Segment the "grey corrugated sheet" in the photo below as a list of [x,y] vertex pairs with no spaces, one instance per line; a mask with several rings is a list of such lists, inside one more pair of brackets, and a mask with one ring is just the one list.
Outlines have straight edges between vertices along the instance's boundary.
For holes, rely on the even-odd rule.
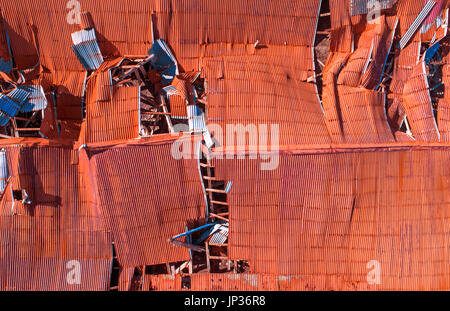
[[45,94],[41,85],[22,85],[17,88],[24,90],[30,94],[27,101],[24,104],[19,111],[23,112],[38,111],[46,108],[47,106],[47,100],[45,96]]
[[436,3],[437,2],[431,1],[429,1],[424,7],[405,34],[401,39],[399,45],[401,50],[402,49],[403,49],[411,39],[415,33],[419,28],[428,15],[429,14]]

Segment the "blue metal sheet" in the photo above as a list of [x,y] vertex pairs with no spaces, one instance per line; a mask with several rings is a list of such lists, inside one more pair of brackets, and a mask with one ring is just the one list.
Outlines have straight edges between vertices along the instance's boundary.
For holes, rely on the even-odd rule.
[[0,93],[0,112],[1,110],[0,119],[0,126],[4,126],[8,124],[10,120],[10,118],[16,116],[28,99],[30,93],[18,88],[16,88],[7,95]]
[[374,10],[381,10],[385,9],[392,8],[394,1],[392,0],[351,0],[351,14],[352,16],[357,15],[361,15],[366,14]]
[[25,102],[20,111],[23,112],[37,111],[45,109],[47,106],[47,100],[44,93],[43,89],[41,85],[22,85],[17,88],[24,90],[30,94],[27,101]]

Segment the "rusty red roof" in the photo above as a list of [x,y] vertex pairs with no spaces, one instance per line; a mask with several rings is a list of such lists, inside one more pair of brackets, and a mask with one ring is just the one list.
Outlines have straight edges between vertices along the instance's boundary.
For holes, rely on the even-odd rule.
[[169,141],[150,144],[135,143],[104,149],[88,148],[87,152],[92,169],[99,209],[104,216],[107,224],[107,229],[113,233],[119,263],[127,268],[142,265],[151,265],[170,262],[189,260],[187,248],[176,247],[167,240],[184,231],[186,227],[206,218],[206,210],[197,159],[177,160],[173,158],[172,153],[173,140]]

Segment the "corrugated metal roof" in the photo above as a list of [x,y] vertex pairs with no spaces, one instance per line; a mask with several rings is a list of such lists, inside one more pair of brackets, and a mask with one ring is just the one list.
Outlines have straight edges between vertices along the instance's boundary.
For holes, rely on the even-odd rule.
[[223,160],[217,159],[212,162],[216,167],[216,177],[233,182],[233,188],[228,195],[230,217],[229,254],[231,260],[248,260],[251,273],[265,273],[279,275],[305,275],[316,281],[333,275],[353,283],[365,283],[368,272],[367,263],[376,259],[381,265],[381,284],[372,289],[396,290],[419,289],[445,289],[449,283],[449,275],[441,272],[450,268],[447,256],[442,250],[447,247],[448,226],[450,199],[447,189],[450,171],[446,165],[450,155],[448,146],[424,148],[407,147],[403,150],[344,148],[340,151],[332,150],[323,154],[307,151],[300,151],[296,154],[294,146],[287,153],[281,152],[278,169],[271,171],[260,171],[261,160]]
[[165,291],[179,291],[183,288],[181,286],[182,284],[182,279],[180,275],[159,274],[161,275],[145,275],[143,283],[143,290],[146,291],[153,290],[158,291],[156,290]]
[[80,137],[80,141],[84,143],[130,139],[139,137],[139,131],[140,121],[139,117],[140,103],[140,94],[139,87],[120,87],[112,86],[110,68],[116,65],[119,60],[116,59],[109,62],[105,62],[104,66],[89,79],[86,86],[86,117],[82,125]]
[[190,259],[186,248],[176,247],[167,240],[183,231],[190,222],[205,218],[206,211],[201,182],[199,177],[196,159],[186,160],[175,160],[171,152],[173,140],[165,142],[151,144],[139,143],[109,148],[98,153],[95,149],[89,149],[92,167],[98,193],[99,205],[100,210],[104,213],[108,228],[113,233],[119,263],[126,267],[158,264],[185,260]]
[[208,95],[207,118],[208,124],[218,124],[222,127],[225,137],[227,137],[226,124],[253,124],[257,126],[261,124],[279,124],[279,138],[280,144],[301,143],[309,144],[330,142],[330,138],[326,127],[315,84],[304,82],[307,78],[306,71],[312,63],[311,49],[295,50],[301,53],[294,58],[288,58],[280,56],[289,51],[283,48],[271,48],[270,55],[255,55],[209,58],[205,64],[205,77],[208,81],[207,90]]
[[0,126],[4,126],[8,124],[11,117],[15,117],[21,110],[30,95],[29,93],[19,88],[16,88],[6,95],[0,92],[0,109],[1,113],[0,120]]
[[405,84],[404,91],[404,99],[403,104],[413,135],[416,140],[429,141],[440,141],[440,134],[433,113],[432,101],[429,91],[428,79],[427,77],[424,60],[422,59],[414,68],[412,75],[408,79]]
[[27,99],[27,100],[21,108],[20,112],[24,112],[37,111],[47,108],[47,100],[43,89],[41,85],[21,85],[17,88],[27,92],[30,94]]
[[[88,143],[88,151],[73,149],[72,143],[50,140],[52,146],[43,146],[43,140],[8,140],[3,143],[38,144],[23,151],[8,149],[8,162],[12,177],[0,202],[0,285],[4,289],[107,289],[111,266],[111,234],[116,242],[119,263],[126,266],[119,279],[119,289],[129,288],[134,267],[188,259],[188,252],[167,242],[167,238],[185,230],[187,224],[205,217],[204,198],[195,159],[177,161],[171,156],[172,137],[160,136],[147,140],[126,141],[137,137],[139,130],[139,89],[135,87],[112,87],[109,69],[122,59],[119,55],[145,55],[155,39],[170,61],[159,66],[155,59],[153,65],[161,70],[169,69],[167,83],[177,74],[173,63],[179,64],[181,81],[174,80],[180,95],[170,102],[171,115],[184,117],[186,98],[191,105],[191,84],[200,71],[206,79],[207,122],[220,124],[226,130],[226,124],[262,125],[279,124],[282,152],[278,169],[274,171],[260,171],[260,162],[248,160],[219,160],[217,173],[234,184],[230,191],[230,254],[234,260],[249,260],[251,272],[246,274],[191,275],[192,289],[282,289],[447,289],[449,271],[446,245],[448,214],[448,146],[444,144],[419,145],[397,129],[406,112],[417,140],[437,141],[432,110],[424,107],[431,104],[423,70],[417,75],[421,35],[411,36],[412,42],[394,56],[394,70],[388,104],[384,93],[376,91],[392,43],[395,15],[399,18],[399,38],[404,35],[424,7],[424,1],[399,0],[383,21],[381,31],[376,31],[359,16],[350,16],[355,8],[366,11],[368,5],[354,1],[330,1],[332,31],[329,57],[323,73],[324,89],[321,104],[316,84],[309,82],[315,75],[313,48],[321,0],[257,1],[182,0],[132,1],[113,0],[108,2],[83,1],[83,9],[93,15],[82,14],[82,27],[95,25],[93,49],[80,56],[86,68],[100,68],[87,79],[86,116],[78,143]],[[18,3],[7,0],[0,0],[0,7],[8,32],[15,63],[19,69],[30,68],[40,61],[40,85],[55,95],[47,107],[40,131],[50,138],[69,137],[71,141],[78,139],[77,128],[81,122],[81,97],[86,73],[71,49],[71,34],[80,27],[67,21],[66,1]],[[143,280],[143,289],[181,289],[181,277],[168,275],[146,276]],[[64,283],[63,275],[68,259],[79,260],[83,268],[82,284],[73,287]],[[374,287],[366,285],[367,263],[370,259],[381,262],[383,285]],[[438,124],[444,140],[448,135],[448,93],[445,87],[445,98],[439,101]],[[13,198],[12,190],[27,189],[33,208]],[[0,60],[8,61],[7,36],[0,33]],[[97,63],[87,64],[83,56],[98,56]],[[197,107],[190,105],[189,115],[201,115]],[[205,126],[202,116],[191,128]],[[392,133],[386,121],[385,105],[387,105]],[[57,127],[53,109],[57,110],[60,132]],[[373,143],[364,147],[348,143]]]

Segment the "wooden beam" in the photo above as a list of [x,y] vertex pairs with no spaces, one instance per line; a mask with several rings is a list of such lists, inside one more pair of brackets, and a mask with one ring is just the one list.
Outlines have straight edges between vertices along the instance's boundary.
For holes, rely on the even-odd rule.
[[217,243],[209,243],[210,246],[221,247],[226,247],[229,245],[226,243],[221,243],[223,244]]
[[221,181],[215,177],[205,176],[202,177],[206,180],[217,181]]
[[141,112],[141,115],[171,115],[171,113],[169,112],[160,112],[156,111],[154,112]]
[[187,261],[182,264],[177,268],[176,269],[174,274],[178,274],[185,268],[189,265],[191,261],[189,260]]

